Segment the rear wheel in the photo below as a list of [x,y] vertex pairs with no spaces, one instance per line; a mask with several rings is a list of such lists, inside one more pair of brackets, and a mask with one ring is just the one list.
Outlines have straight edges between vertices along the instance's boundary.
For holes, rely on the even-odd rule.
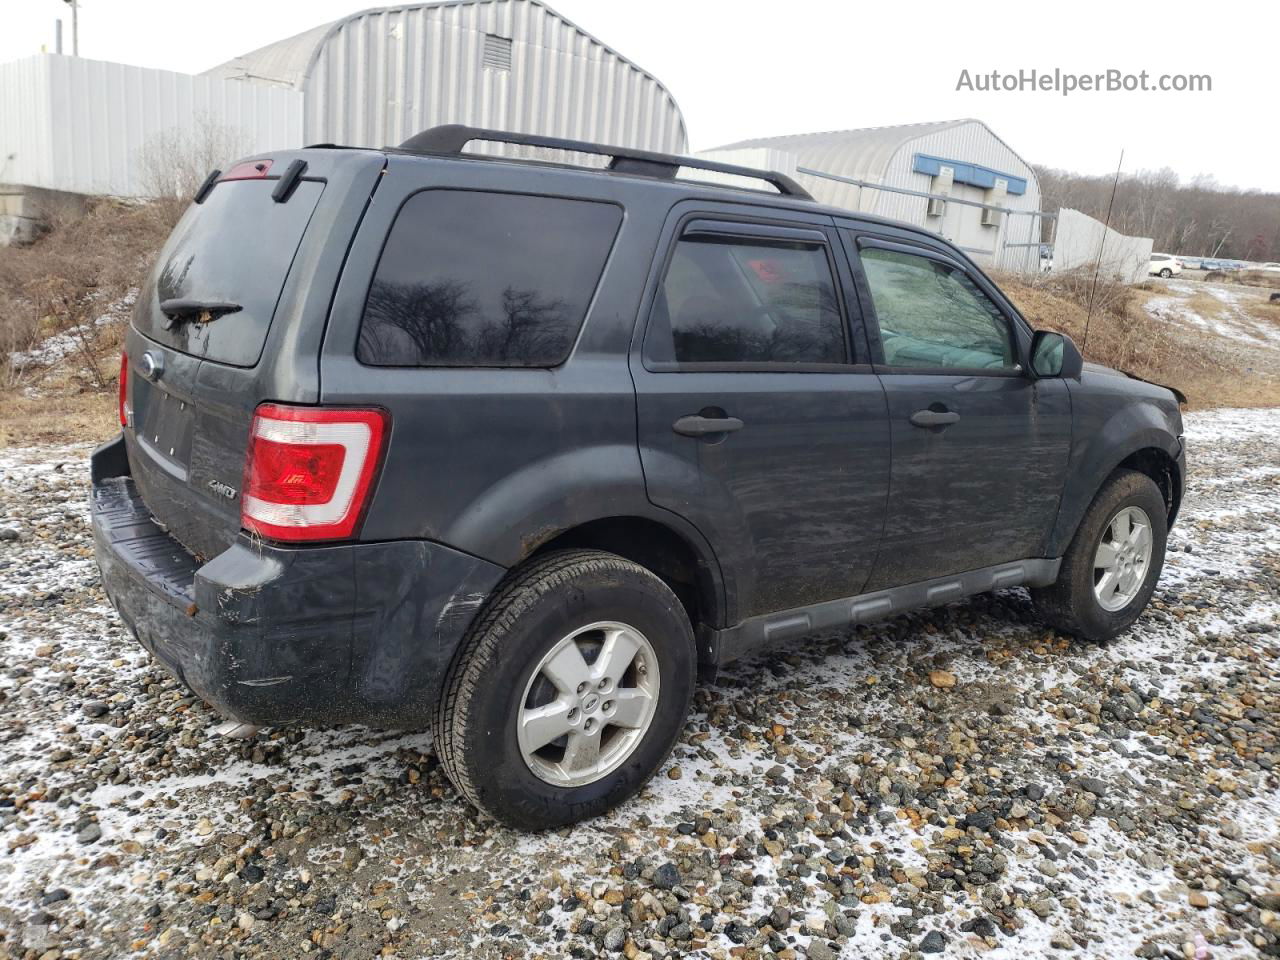
[[1111,639],[1135,621],[1150,600],[1163,565],[1167,534],[1166,505],[1158,487],[1150,477],[1135,471],[1119,470],[1109,478],[1090,505],[1063,560],[1056,583],[1032,591],[1032,597],[1045,620],[1065,632],[1098,641]]
[[688,615],[667,585],[643,567],[606,552],[576,550],[551,553],[515,572],[494,594],[472,628],[450,672],[433,723],[433,734],[445,772],[467,799],[494,818],[524,830],[556,827],[602,813],[639,790],[671,752],[689,710],[696,673],[696,654]]

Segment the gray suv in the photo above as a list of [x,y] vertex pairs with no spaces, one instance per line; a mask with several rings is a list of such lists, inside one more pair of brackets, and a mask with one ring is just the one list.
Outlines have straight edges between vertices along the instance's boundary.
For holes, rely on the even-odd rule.
[[[92,520],[103,583],[122,620],[166,667],[225,716],[256,724],[430,725],[446,773],[476,807],[521,829],[562,825],[600,813],[638,790],[667,757],[685,721],[697,677],[757,649],[998,588],[1027,586],[1050,625],[1098,641],[1128,628],[1151,598],[1185,482],[1182,429],[1176,392],[1088,363],[1062,334],[1032,330],[991,281],[955,246],[919,228],[818,205],[780,174],[599,145],[452,126],[431,129],[390,150],[313,147],[254,158],[210,175],[169,239],[139,296],[121,367],[120,435],[92,456]],[[554,152],[555,163],[465,153],[470,141],[501,141]]]

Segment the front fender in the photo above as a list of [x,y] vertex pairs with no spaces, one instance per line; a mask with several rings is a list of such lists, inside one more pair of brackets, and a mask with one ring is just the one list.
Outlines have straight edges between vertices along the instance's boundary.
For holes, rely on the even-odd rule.
[[1181,426],[1176,403],[1171,403],[1171,410],[1164,409],[1164,405],[1133,398],[1118,409],[1104,402],[1108,398],[1082,397],[1074,391],[1073,405],[1076,419],[1073,429],[1072,452],[1057,521],[1048,543],[1047,556],[1057,557],[1065,553],[1086,511],[1104,482],[1126,458],[1142,450],[1152,448],[1160,450],[1177,463],[1181,453],[1179,438]]

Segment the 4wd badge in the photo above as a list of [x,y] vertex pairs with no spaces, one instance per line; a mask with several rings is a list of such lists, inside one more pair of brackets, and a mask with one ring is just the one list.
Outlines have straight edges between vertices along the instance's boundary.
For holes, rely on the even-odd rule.
[[235,498],[238,491],[233,487],[219,480],[210,480],[207,485],[212,492],[218,495],[230,500]]

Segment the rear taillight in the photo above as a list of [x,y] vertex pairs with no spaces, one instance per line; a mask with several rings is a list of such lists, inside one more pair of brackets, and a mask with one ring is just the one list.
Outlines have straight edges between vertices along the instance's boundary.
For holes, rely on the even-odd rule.
[[127,352],[122,352],[118,388],[118,414],[121,427],[128,427],[128,385],[129,365]]
[[374,409],[297,407],[266,403],[256,410],[251,429],[242,494],[242,526],[247,530],[275,540],[299,541],[345,539],[353,536],[370,499],[383,451],[390,418],[383,411]]

